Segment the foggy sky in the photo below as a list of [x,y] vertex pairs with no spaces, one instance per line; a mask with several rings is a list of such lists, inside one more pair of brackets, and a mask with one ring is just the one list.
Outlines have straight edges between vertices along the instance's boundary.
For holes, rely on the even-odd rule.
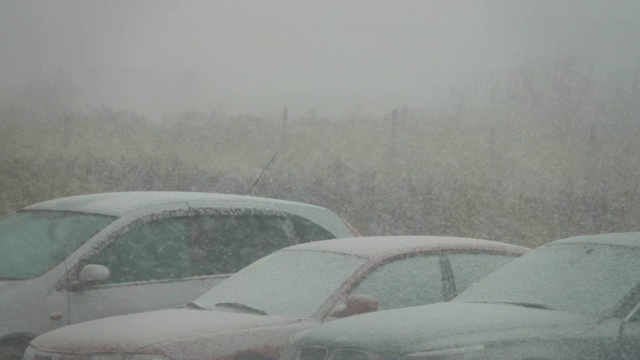
[[120,0],[116,1],[77,0],[44,1],[0,0],[0,94],[4,102],[19,99],[27,88],[45,85],[52,78],[63,79],[60,89],[68,95],[72,106],[90,108],[103,104],[118,109],[129,109],[154,117],[170,112],[192,110],[201,111],[222,110],[245,113],[279,111],[284,105],[299,113],[312,109],[331,114],[343,114],[356,108],[377,112],[401,105],[427,107],[438,101],[455,85],[478,81],[519,61],[541,61],[563,54],[572,54],[584,64],[601,71],[637,64],[640,58],[640,1],[579,0],[515,1],[340,0],[310,1],[293,0],[163,1]]

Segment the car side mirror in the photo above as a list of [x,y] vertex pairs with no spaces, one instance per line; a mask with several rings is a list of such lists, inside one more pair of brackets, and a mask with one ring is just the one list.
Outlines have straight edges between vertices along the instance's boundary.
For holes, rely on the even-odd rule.
[[110,279],[110,272],[108,268],[102,265],[92,264],[86,264],[81,270],[79,274],[78,279],[81,284],[91,283],[108,280]]
[[347,312],[351,315],[361,314],[369,312],[373,312],[378,310],[378,301],[373,296],[364,294],[353,294],[348,297],[346,303]]
[[69,285],[69,290],[73,291],[77,291],[82,289],[85,285],[90,285],[97,282],[108,280],[110,279],[110,272],[108,268],[104,266],[95,264],[88,264],[83,266],[78,275],[77,280],[72,281]]
[[377,311],[378,309],[378,302],[374,296],[363,294],[350,294],[343,305],[333,310],[328,316],[334,318],[339,318],[351,316],[365,313]]

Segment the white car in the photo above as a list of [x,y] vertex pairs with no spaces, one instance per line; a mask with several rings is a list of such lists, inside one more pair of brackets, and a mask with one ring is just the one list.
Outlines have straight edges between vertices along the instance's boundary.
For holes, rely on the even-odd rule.
[[21,357],[30,340],[40,334],[67,325],[104,317],[178,306],[196,298],[233,273],[264,255],[290,245],[310,241],[354,236],[354,230],[335,213],[327,209],[307,204],[245,196],[186,192],[122,192],[75,196],[52,200],[29,206],[0,219],[0,358]]

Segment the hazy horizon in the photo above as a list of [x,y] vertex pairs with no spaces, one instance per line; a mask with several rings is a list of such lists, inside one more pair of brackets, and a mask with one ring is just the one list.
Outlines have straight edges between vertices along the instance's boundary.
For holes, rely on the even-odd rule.
[[0,43],[4,52],[0,70],[0,93],[4,101],[20,100],[27,90],[48,84],[59,89],[73,108],[90,108],[102,105],[139,112],[154,118],[171,112],[224,110],[247,113],[280,111],[284,105],[299,113],[311,110],[338,115],[356,111],[382,112],[396,106],[425,107],[435,105],[449,94],[451,88],[486,79],[519,61],[552,61],[555,57],[567,55],[575,57],[577,62],[598,72],[636,65],[640,59],[640,2],[634,1],[399,1],[363,0],[343,2],[253,1],[24,1],[0,1]]

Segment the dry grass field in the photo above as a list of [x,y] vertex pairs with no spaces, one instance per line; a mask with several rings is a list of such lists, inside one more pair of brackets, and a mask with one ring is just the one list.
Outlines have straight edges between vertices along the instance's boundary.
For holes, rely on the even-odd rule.
[[[55,89],[35,99],[26,96],[24,102],[0,104],[0,213],[7,213],[34,202],[74,194],[128,190],[179,190],[236,193],[281,198],[318,204],[335,210],[365,234],[444,234],[487,238],[532,246],[566,236],[590,233],[640,230],[639,182],[640,174],[640,67],[601,77],[562,59],[555,63],[517,66],[490,80],[457,91],[437,109],[413,109],[401,105],[375,117],[356,113],[328,119],[313,113],[290,109],[285,122],[282,111],[269,114],[182,113],[170,114],[160,120],[106,106],[90,111],[80,111],[54,97]],[[277,151],[275,158],[252,190],[252,185]]]

